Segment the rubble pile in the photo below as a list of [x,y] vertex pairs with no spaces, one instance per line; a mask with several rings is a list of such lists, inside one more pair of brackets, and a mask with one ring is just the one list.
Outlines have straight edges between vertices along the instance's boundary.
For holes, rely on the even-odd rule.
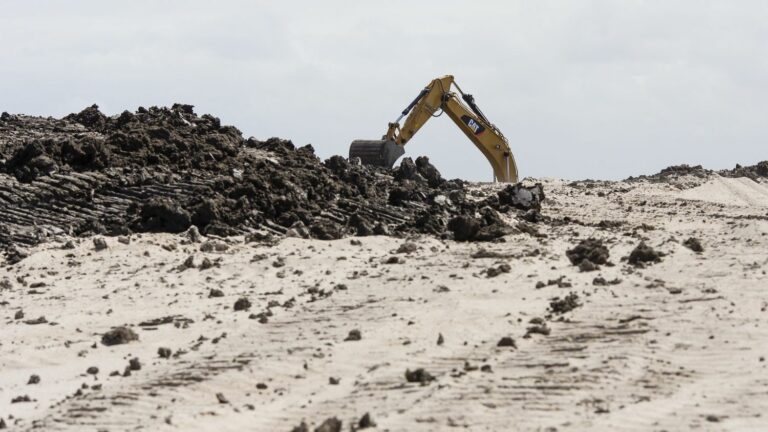
[[311,145],[296,147],[291,141],[275,138],[264,141],[244,137],[236,127],[223,125],[214,115],[197,115],[191,105],[176,104],[169,108],[143,108],[108,118],[95,105],[60,119],[0,114],[0,202],[6,210],[0,217],[0,248],[38,243],[56,234],[83,235],[123,235],[135,232],[182,232],[194,225],[202,234],[235,235],[258,231],[330,240],[350,235],[403,235],[409,233],[423,233],[469,241],[493,240],[514,230],[500,219],[499,212],[521,212],[539,208],[544,196],[541,186],[509,186],[496,196],[482,200],[467,198],[465,181],[444,179],[426,157],[406,158],[393,170],[361,165],[338,155],[321,162]]

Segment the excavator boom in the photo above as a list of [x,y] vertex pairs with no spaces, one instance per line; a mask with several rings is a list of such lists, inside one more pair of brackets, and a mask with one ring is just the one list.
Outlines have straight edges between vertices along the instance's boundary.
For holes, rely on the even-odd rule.
[[[395,122],[390,123],[386,134],[379,140],[358,140],[353,142],[350,148],[350,158],[359,157],[363,163],[382,166],[391,168],[404,151],[403,147],[418,131],[424,124],[441,110],[447,114],[484,155],[492,166],[495,181],[506,182],[518,182],[518,176],[516,164],[506,139],[499,129],[493,125],[476,105],[472,96],[464,93],[455,82],[453,77],[449,75],[433,80],[401,114]],[[402,126],[399,121],[408,116]],[[452,91],[452,87],[456,87],[458,94]]]

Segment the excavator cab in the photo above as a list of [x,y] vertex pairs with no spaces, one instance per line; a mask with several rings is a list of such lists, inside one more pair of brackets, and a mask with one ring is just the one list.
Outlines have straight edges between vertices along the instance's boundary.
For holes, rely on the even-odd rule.
[[[517,168],[507,141],[501,131],[492,124],[477,106],[472,95],[465,94],[455,82],[452,76],[448,75],[434,80],[408,105],[395,122],[389,124],[388,132],[379,140],[355,140],[351,144],[348,158],[359,158],[363,164],[392,168],[397,159],[405,153],[404,146],[413,136],[430,118],[438,116],[441,110],[446,113],[485,156],[493,168],[495,181],[508,182],[518,182]],[[462,98],[451,90],[455,86]],[[400,121],[406,116],[408,116],[401,128]]]

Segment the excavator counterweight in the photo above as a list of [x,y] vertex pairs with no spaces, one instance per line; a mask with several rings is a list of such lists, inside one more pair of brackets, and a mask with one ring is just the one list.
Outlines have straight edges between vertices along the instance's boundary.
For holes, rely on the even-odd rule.
[[[447,114],[484,155],[492,166],[495,181],[506,182],[518,182],[517,168],[507,141],[499,129],[489,121],[476,104],[472,95],[463,93],[452,76],[448,75],[434,80],[410,103],[395,122],[389,124],[388,130],[381,140],[356,140],[351,143],[349,155],[350,159],[357,157],[365,164],[391,168],[397,159],[405,153],[404,146],[429,119],[438,115],[441,110]],[[407,119],[401,127],[400,122],[407,114]],[[454,86],[461,96],[451,90]]]

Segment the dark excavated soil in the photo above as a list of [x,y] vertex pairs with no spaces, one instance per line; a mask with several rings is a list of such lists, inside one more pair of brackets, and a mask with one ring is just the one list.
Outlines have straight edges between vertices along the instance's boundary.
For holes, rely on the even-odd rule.
[[424,233],[467,241],[489,241],[515,230],[502,222],[498,212],[520,212],[539,208],[544,196],[542,187],[511,186],[483,201],[467,199],[463,180],[445,180],[427,158],[405,159],[393,170],[364,166],[337,155],[321,162],[310,145],[296,147],[291,141],[275,138],[264,141],[243,137],[237,127],[222,125],[217,117],[195,114],[192,106],[176,104],[169,108],[143,108],[111,117],[102,114],[96,105],[61,119],[6,114],[0,115],[0,203],[6,211],[0,213],[0,248],[10,252],[17,245],[33,245],[58,234],[83,235],[122,235],[134,232],[180,232],[194,226],[203,234],[238,235],[257,230],[329,240],[351,235],[403,235],[409,233]]

